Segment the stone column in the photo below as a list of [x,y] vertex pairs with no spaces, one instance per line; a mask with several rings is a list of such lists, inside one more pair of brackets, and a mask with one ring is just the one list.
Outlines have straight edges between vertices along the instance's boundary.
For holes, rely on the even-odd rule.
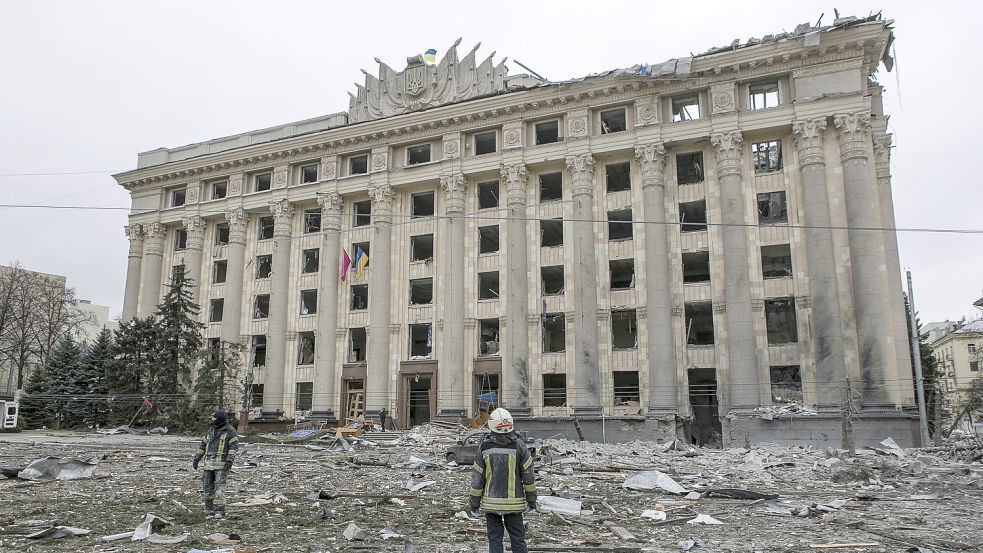
[[526,213],[527,199],[526,182],[528,173],[524,163],[502,164],[500,174],[506,186],[506,204],[508,211],[506,226],[506,298],[504,374],[501,390],[503,405],[516,416],[528,416],[530,412],[529,405],[528,344],[531,327],[527,330],[529,276],[528,271],[528,243]]
[[290,288],[291,238],[294,207],[287,199],[271,202],[270,208],[274,215],[274,234],[269,317],[266,374],[264,388],[264,398],[263,409],[264,415],[274,416],[284,411],[287,406],[284,385],[287,353],[286,346],[287,320],[289,315],[288,298]]
[[341,212],[343,203],[341,195],[335,192],[319,192],[316,197],[321,209],[322,245],[320,255],[320,277],[318,295],[317,334],[313,397],[313,415],[320,418],[336,420],[335,408],[338,399],[336,391],[337,340],[336,336],[338,312],[340,268]]
[[759,372],[756,351],[756,341],[753,328],[749,278],[749,256],[745,214],[746,210],[742,179],[742,135],[738,130],[711,135],[711,142],[715,149],[720,193],[723,252],[725,289],[724,293],[725,305],[714,307],[718,310],[724,310],[728,336],[727,347],[731,409],[752,409],[760,405]]
[[141,299],[139,307],[139,318],[145,318],[155,313],[161,298],[162,265],[163,261],[163,245],[166,229],[160,222],[154,222],[143,227],[145,237]]
[[827,124],[826,117],[808,120],[794,121],[792,129],[802,183],[806,250],[811,296],[815,301],[810,302],[812,313],[812,346],[815,364],[815,387],[818,407],[835,408],[843,401],[846,372],[837,276],[837,265],[834,252],[826,179],[823,137]]
[[192,215],[183,218],[182,222],[187,234],[186,251],[185,256],[186,274],[190,279],[192,302],[198,305],[201,286],[202,256],[205,224],[203,219],[198,215]]
[[369,325],[365,391],[366,416],[378,417],[379,411],[389,406],[390,360],[391,283],[392,273],[391,243],[394,193],[390,185],[386,184],[370,185],[369,192],[371,200],[371,220],[374,231],[371,247],[371,265],[369,277]]
[[136,316],[139,299],[141,272],[144,238],[142,226],[138,224],[123,227],[129,241],[129,247],[123,307],[121,320],[125,323]]
[[834,123],[838,131],[844,182],[853,289],[854,309],[857,323],[858,341],[862,378],[863,401],[865,406],[887,406],[891,396],[886,386],[886,379],[891,353],[887,345],[888,319],[880,282],[881,272],[878,256],[878,242],[875,229],[876,219],[870,189],[867,147],[869,140],[870,114],[866,112],[834,115]]
[[[226,342],[237,342],[240,338],[243,302],[243,285],[245,265],[245,254],[246,232],[248,218],[245,212],[241,207],[225,213],[225,217],[229,224],[229,242],[226,248],[227,258],[227,273],[224,288],[224,307],[223,320],[221,328],[221,339]],[[246,366],[251,368],[251,360],[246,359]]]
[[447,216],[444,237],[444,272],[442,282],[444,305],[443,315],[444,323],[440,341],[443,345],[438,370],[438,394],[439,410],[438,417],[460,420],[467,416],[468,397],[466,376],[470,373],[466,362],[464,326],[465,306],[464,279],[466,222],[463,217],[465,204],[466,180],[462,173],[440,176],[440,186],[444,194],[445,212]]
[[594,250],[594,231],[592,203],[593,198],[595,161],[589,153],[566,157],[566,166],[572,180],[573,208],[573,220],[571,224],[574,259],[574,292],[575,314],[574,322],[575,362],[574,406],[575,414],[601,414],[601,393],[598,354],[598,301],[596,260]]
[[635,158],[641,169],[643,196],[643,218],[650,223],[644,226],[646,299],[647,363],[649,378],[648,412],[652,417],[678,414],[677,373],[673,339],[671,278],[668,245],[668,232],[665,202],[665,178],[666,152],[663,142],[635,146]]

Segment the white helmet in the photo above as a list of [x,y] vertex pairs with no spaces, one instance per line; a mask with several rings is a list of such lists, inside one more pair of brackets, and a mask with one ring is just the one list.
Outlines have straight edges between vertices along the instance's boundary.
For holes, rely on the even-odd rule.
[[491,414],[487,423],[492,432],[505,434],[513,431],[513,418],[510,412],[503,408],[496,408]]

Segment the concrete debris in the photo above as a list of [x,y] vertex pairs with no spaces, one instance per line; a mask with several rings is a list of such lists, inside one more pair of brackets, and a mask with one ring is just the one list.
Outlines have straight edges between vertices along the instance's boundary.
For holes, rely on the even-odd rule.
[[92,478],[101,459],[96,456],[84,461],[66,458],[48,457],[44,459],[39,459],[31,463],[18,473],[18,478],[33,481],[69,480]]
[[622,485],[622,488],[638,490],[652,490],[658,488],[673,494],[686,494],[687,490],[667,475],[657,470],[634,473],[628,477]]
[[564,498],[555,496],[539,496],[537,502],[537,510],[542,513],[555,513],[575,516],[581,515],[582,509],[582,502],[577,500]]
[[343,536],[349,541],[362,540],[365,538],[363,530],[357,526],[354,522],[350,522],[343,532]]
[[26,536],[29,539],[45,539],[43,538],[58,539],[68,537],[72,537],[83,536],[89,534],[91,530],[66,526],[57,526],[30,534]]
[[882,452],[889,454],[894,455],[900,459],[905,458],[905,453],[903,450],[892,438],[889,437],[879,443],[886,449],[877,449],[877,451]]
[[408,490],[412,492],[416,492],[433,485],[437,483],[436,481],[424,481],[413,484],[412,480],[408,480],[404,486]]
[[720,525],[724,523],[716,519],[709,515],[705,514],[699,514],[694,518],[687,521],[687,524]]
[[665,511],[659,510],[643,510],[640,516],[644,518],[650,519],[656,521],[664,521],[667,519],[667,515]]
[[687,538],[689,539],[680,540],[678,543],[679,548],[683,551],[689,551],[695,548],[698,548],[702,546],[702,543],[696,540]]
[[743,471],[752,472],[763,471],[765,467],[762,459],[758,453],[752,450],[745,455],[743,464],[738,468]]
[[818,416],[818,411],[798,403],[786,403],[754,408],[754,412],[761,418],[765,420],[771,420],[785,418],[790,418],[794,416]]

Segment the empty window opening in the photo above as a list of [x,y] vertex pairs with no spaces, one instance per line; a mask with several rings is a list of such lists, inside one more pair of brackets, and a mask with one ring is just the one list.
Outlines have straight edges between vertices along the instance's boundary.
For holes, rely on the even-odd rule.
[[491,319],[479,319],[479,355],[486,356],[496,356],[500,355],[500,351],[499,347],[500,341],[500,321],[496,318]]
[[625,259],[621,260],[609,260],[611,286],[611,290],[623,290],[634,289],[635,282],[634,259]]
[[768,341],[769,345],[792,343],[798,342],[797,328],[794,298],[765,299],[765,313]]
[[211,199],[221,199],[225,198],[227,194],[228,183],[227,179],[210,183]]
[[613,383],[614,401],[615,405],[625,405],[631,402],[640,402],[640,396],[639,375],[638,371],[612,371],[613,377]]
[[608,221],[608,225],[609,241],[626,240],[633,239],[632,209],[624,209],[622,210],[609,211],[607,215]]
[[311,411],[313,404],[313,382],[297,382],[295,389],[296,395],[295,410],[304,412],[305,411]]
[[759,220],[760,225],[783,223],[788,223],[786,196],[784,191],[777,192],[761,193],[757,194],[757,201]]
[[261,294],[256,296],[254,304],[254,319],[264,319],[269,317],[270,298],[269,294]]
[[351,305],[350,309],[354,311],[367,309],[369,297],[368,294],[368,284],[351,285]]
[[678,122],[700,119],[700,105],[698,96],[685,96],[687,97],[676,98],[672,99],[672,122]]
[[543,339],[543,353],[559,353],[565,351],[565,315],[562,313],[546,313],[542,315]]
[[714,344],[714,335],[712,307],[710,302],[695,302],[691,303],[686,303],[684,307],[687,338],[687,344],[701,346]]
[[971,372],[978,372],[979,370],[979,362],[975,361],[971,361],[969,364],[969,368]]
[[418,305],[431,304],[433,301],[433,278],[422,278],[420,279],[413,279],[409,281],[410,287],[410,305]]
[[270,278],[272,270],[272,255],[260,255],[256,257],[256,266],[255,271],[256,279],[261,279]]
[[186,197],[186,189],[180,189],[171,191],[170,199],[170,203],[171,207],[176,207],[185,205]]
[[500,248],[499,235],[499,226],[496,225],[479,227],[479,254],[498,252]]
[[682,202],[679,204],[680,220],[680,228],[681,232],[686,232],[703,231],[707,230],[707,216],[706,203],[705,199],[691,202]]
[[314,248],[312,249],[307,249],[303,250],[303,273],[315,273],[319,271],[319,248]]
[[410,236],[411,256],[410,261],[429,261],[433,259],[434,251],[434,234],[424,234],[426,235]]
[[709,282],[711,279],[708,251],[701,251],[697,252],[682,252],[683,283],[692,283]]
[[[351,256],[352,262],[351,267],[353,271],[357,270],[358,264],[362,258],[366,259],[364,267],[368,267],[371,261],[369,257],[370,246],[369,242],[352,243]],[[359,250],[361,250],[361,255],[359,254]]]
[[686,425],[686,432],[691,443],[707,447],[721,447],[722,426],[719,414],[719,404],[717,390],[717,382],[714,368],[689,368],[687,377],[689,399],[693,412],[693,420]]
[[254,192],[267,191],[271,189],[272,177],[272,173],[268,172],[260,173],[253,176],[253,188]]
[[267,335],[253,335],[251,339],[251,350],[252,366],[255,367],[265,366],[266,362],[267,339]]
[[371,201],[369,200],[354,202],[353,205],[353,226],[357,227],[370,225],[371,219]]
[[366,359],[366,349],[367,339],[366,328],[362,327],[349,329],[349,338],[347,362],[354,363],[364,362]]
[[484,209],[499,207],[499,201],[500,187],[498,181],[490,181],[488,182],[483,182],[478,184],[478,197],[479,209]]
[[557,201],[562,199],[562,173],[557,172],[545,174],[539,176],[540,192],[540,203],[552,201]]
[[223,320],[224,310],[224,298],[210,299],[209,314],[209,322],[220,322]]
[[543,374],[543,407],[564,407],[567,402],[566,374]]
[[488,131],[490,132],[476,133],[473,138],[474,142],[474,151],[475,155],[481,155],[491,153],[493,153],[497,150],[496,131]]
[[771,141],[767,142],[757,143],[752,144],[752,158],[755,170],[757,174],[778,171],[782,170],[782,150],[780,141]]
[[559,247],[563,245],[563,223],[562,218],[554,219],[540,220],[541,234],[541,247]]
[[317,209],[307,210],[304,213],[304,233],[315,233],[321,231],[321,210]]
[[317,313],[318,303],[318,290],[316,289],[301,290],[301,296],[300,315],[312,315]]
[[600,112],[601,134],[606,134],[627,131],[627,122],[625,109],[620,108]]
[[800,369],[796,364],[789,366],[771,366],[770,371],[771,393],[773,401],[777,403],[802,403],[803,397]]
[[676,169],[677,183],[681,185],[686,184],[700,183],[704,181],[703,156],[703,152],[691,152],[693,153],[679,154],[676,155]]
[[778,82],[767,82],[769,83],[754,84],[749,86],[749,106],[750,110],[757,110],[770,108],[778,106],[780,102]]
[[623,163],[619,163],[606,165],[606,184],[608,193],[629,190],[631,189],[630,163],[627,162]]
[[435,205],[434,192],[425,192],[423,193],[414,194],[411,196],[412,204],[412,211],[411,216],[414,218],[434,216],[435,210]]
[[274,234],[274,229],[275,225],[274,218],[270,216],[258,218],[258,239],[261,240],[272,239]]
[[227,260],[218,260],[220,261],[215,261],[213,265],[212,280],[213,283],[217,284],[226,282],[227,274]]
[[407,165],[413,165],[427,163],[431,160],[431,144],[424,144],[407,147]]
[[761,252],[762,274],[765,279],[793,277],[792,259],[789,244],[780,244],[778,245],[761,246]]
[[619,310],[611,312],[612,344],[612,350],[630,350],[637,349],[638,333],[636,310]]
[[428,323],[420,324],[409,324],[410,354],[410,359],[428,359],[432,357],[432,348],[433,344],[432,325]]
[[368,173],[368,155],[361,155],[357,156],[349,157],[348,164],[349,174],[352,175],[364,174]]
[[221,223],[216,226],[216,245],[227,245],[230,240],[230,225],[227,223]]
[[534,127],[536,145],[554,143],[559,142],[561,139],[559,132],[559,122],[557,119],[552,121],[548,121],[536,123]]
[[264,384],[252,384],[249,391],[250,397],[250,406],[254,408],[262,408],[263,404],[264,392]]
[[500,279],[498,270],[493,272],[483,272],[478,274],[478,299],[499,299],[499,289]]
[[314,364],[315,350],[315,332],[300,332],[298,335],[298,365],[310,365]]
[[187,229],[177,229],[175,233],[175,250],[182,250],[186,249],[187,245]]
[[564,267],[561,265],[557,266],[549,266],[541,268],[541,274],[543,295],[547,296],[562,295],[565,289],[564,278]]
[[309,164],[301,167],[299,171],[301,184],[314,183],[318,181],[318,164]]

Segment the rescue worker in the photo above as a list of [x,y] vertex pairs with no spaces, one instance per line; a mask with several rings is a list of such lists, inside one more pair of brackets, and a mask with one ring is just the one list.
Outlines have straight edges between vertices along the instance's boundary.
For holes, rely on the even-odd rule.
[[219,410],[213,413],[209,427],[201,442],[192,464],[195,470],[199,469],[199,464],[204,460],[202,480],[205,498],[204,505],[204,512],[209,516],[213,515],[217,518],[225,518],[225,490],[228,471],[232,468],[234,457],[238,449],[238,440],[237,433],[228,422],[226,411]]
[[491,414],[487,424],[492,433],[479,446],[473,469],[469,501],[472,515],[477,518],[479,506],[485,513],[490,553],[504,553],[503,538],[506,530],[509,535],[512,551],[516,553],[527,553],[523,513],[535,509],[537,497],[532,457],[523,441],[516,435],[512,416],[505,408],[497,408]]

